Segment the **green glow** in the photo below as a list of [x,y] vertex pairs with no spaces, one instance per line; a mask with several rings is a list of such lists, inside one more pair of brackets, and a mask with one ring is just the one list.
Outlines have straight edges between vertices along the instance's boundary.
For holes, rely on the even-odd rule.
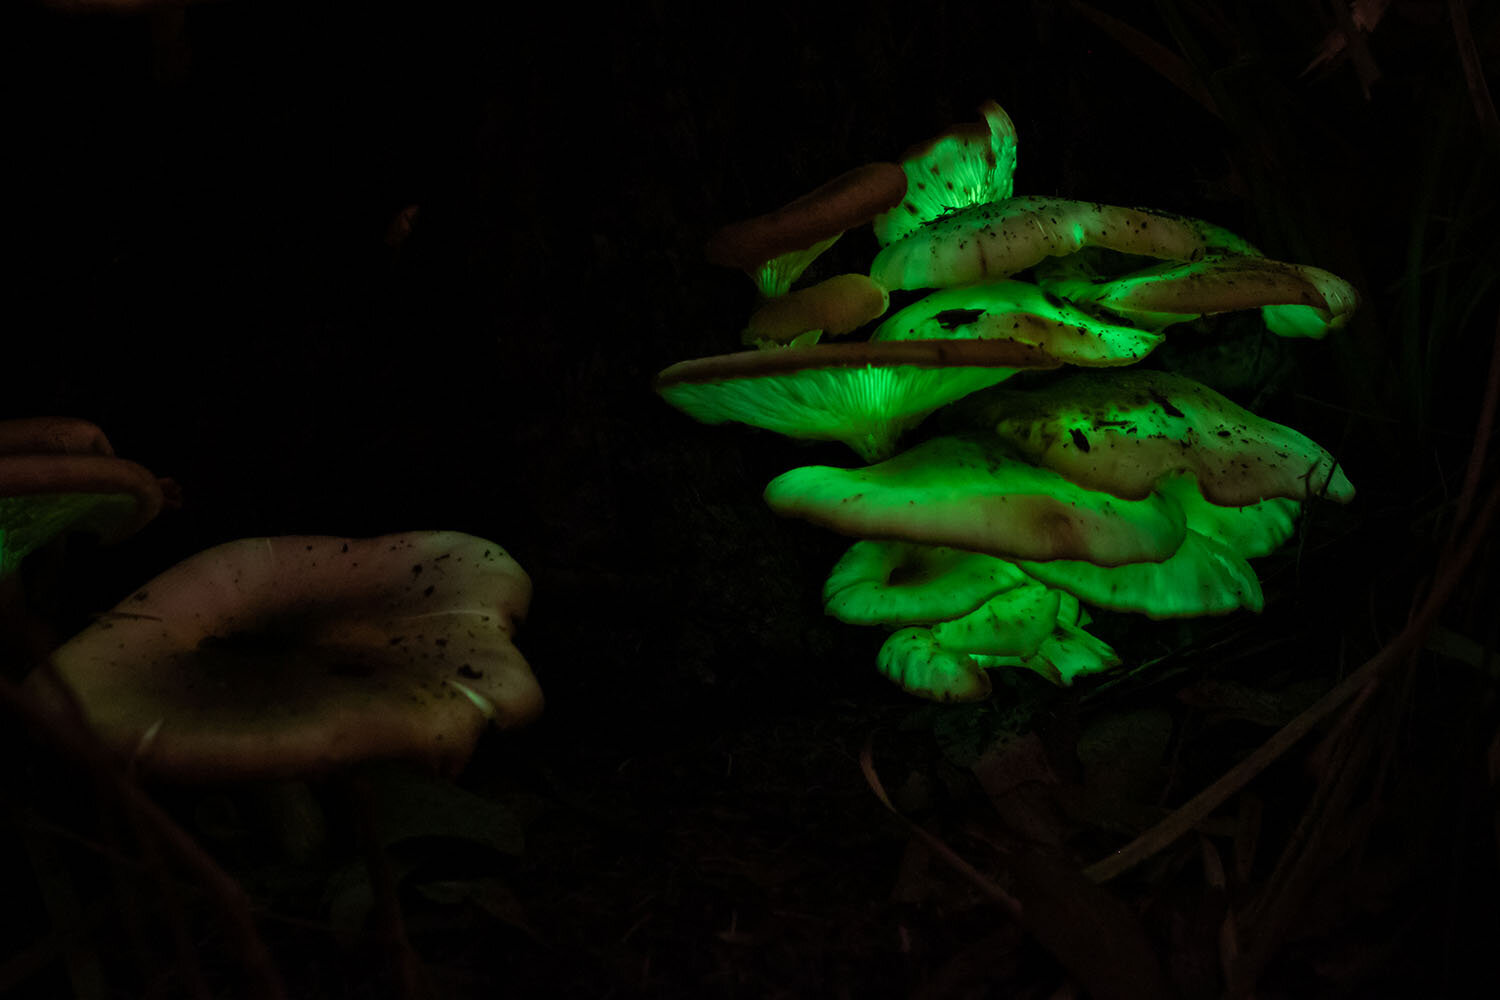
[[1026,657],[1000,657],[974,656],[975,664],[984,669],[999,667],[1021,667],[1032,670],[1058,686],[1070,686],[1077,677],[1103,672],[1119,665],[1121,660],[1110,646],[1092,635],[1081,627],[1060,621],[1057,632],[1043,640],[1036,653]]
[[935,641],[944,649],[968,654],[1028,656],[1036,652],[1042,641],[1054,631],[1059,617],[1062,594],[1040,583],[1030,582],[993,598],[974,611],[956,620],[932,624],[931,629]]
[[127,494],[69,494],[36,494],[0,497],[0,576],[7,575],[19,566],[24,557],[65,531],[76,528],[88,528],[98,531],[107,530],[108,525],[129,520],[136,513],[136,498]]
[[959,126],[908,153],[902,164],[908,182],[905,197],[899,206],[874,219],[874,232],[882,246],[898,240],[910,232],[959,209],[1011,198],[1017,155],[1016,128],[1006,112],[992,100],[981,108],[986,124]]
[[1072,484],[1058,474],[1008,457],[998,439],[974,437],[945,437],[931,440],[889,460],[859,470],[814,466],[793,469],[769,483],[764,495],[777,514],[799,517],[854,537],[904,540],[1018,559],[1084,558],[1101,565],[1165,559],[1178,549],[1186,530],[1180,506],[1164,497],[1150,495],[1141,500],[1124,500]]
[[932,700],[945,702],[981,700],[990,694],[993,686],[975,658],[969,655],[942,649],[936,642],[930,629],[914,627],[900,630],[891,635],[882,646],[877,657],[877,669],[909,693]]
[[1194,262],[1164,264],[1105,280],[1071,257],[1039,274],[1038,281],[1047,290],[1072,302],[1088,303],[1156,330],[1203,315],[1260,307],[1271,330],[1283,336],[1321,337],[1331,328],[1342,327],[1357,306],[1358,296],[1347,282],[1322,269],[1250,256],[1210,256]]
[[922,624],[958,618],[980,607],[993,596],[1026,583],[1026,577],[1014,564],[991,556],[944,547],[897,542],[867,540],[854,543],[831,571],[823,591],[826,613],[850,624],[874,625],[879,624],[902,625]]
[[965,337],[1011,340],[1034,345],[1068,364],[1091,367],[1130,365],[1148,355],[1163,339],[1159,334],[1098,319],[1025,282],[1002,280],[985,284],[938,291],[901,310],[881,324],[871,339],[875,341]]
[[1002,342],[936,341],[824,344],[805,348],[750,351],[680,363],[658,374],[656,388],[666,401],[705,423],[735,421],[802,439],[843,441],[869,462],[892,455],[899,436],[935,409],[1008,378],[1018,370],[1054,367],[1059,363],[1027,345]]
[[1020,562],[1020,567],[1030,576],[1096,606],[1118,611],[1140,613],[1154,619],[1163,619],[1226,614],[1241,607],[1258,612],[1263,606],[1262,592],[1252,568],[1232,550],[1190,529],[1178,551],[1163,562],[1130,564],[1107,568],[1080,561]]
[[807,248],[787,252],[766,261],[750,275],[761,295],[769,299],[785,295],[814,260],[834,244],[843,234],[839,233],[815,243]]
[[871,277],[888,289],[946,288],[974,284],[1005,277],[1052,257],[1070,255],[1090,246],[1166,260],[1193,261],[1219,248],[1214,244],[1221,230],[1200,221],[1166,213],[1057,198],[1017,197],[998,203],[969,207],[914,231],[880,251],[871,266]]
[[842,441],[868,462],[891,456],[901,435],[938,407],[1009,378],[1015,369],[927,369],[904,366],[805,370],[770,378],[757,377],[677,385],[661,390],[665,400],[704,423],[735,421],[801,439]]
[[1188,528],[1218,543],[1243,558],[1254,558],[1270,554],[1282,545],[1294,533],[1301,504],[1297,500],[1276,498],[1243,506],[1224,506],[1212,503],[1205,499],[1192,476],[1172,476],[1157,483],[1157,492],[1170,497],[1182,507]]
[[1167,475],[1193,473],[1208,501],[1227,506],[1241,506],[1276,497],[1300,499],[1321,494],[1343,503],[1353,498],[1354,488],[1330,454],[1299,432],[1259,417],[1191,379],[1165,372],[1133,370],[1107,374],[1080,373],[1038,391],[997,393],[979,407],[998,435],[1027,457],[1082,485],[1130,498],[1148,496]]

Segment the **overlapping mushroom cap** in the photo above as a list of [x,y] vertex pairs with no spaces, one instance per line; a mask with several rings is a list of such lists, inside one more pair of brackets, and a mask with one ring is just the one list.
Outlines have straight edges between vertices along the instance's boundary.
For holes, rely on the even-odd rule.
[[29,418],[0,422],[0,576],[12,572],[25,556],[65,530],[81,528],[92,531],[107,541],[117,541],[140,529],[160,512],[165,502],[161,482],[144,467],[117,457],[101,429],[87,421],[65,418]]
[[848,230],[863,224],[900,201],[906,190],[906,175],[896,164],[874,163],[851,170],[768,214],[727,225],[711,235],[704,252],[712,263],[745,269],[765,297],[783,296],[811,262]]
[[874,219],[875,236],[884,246],[939,218],[969,206],[1002,200],[1011,197],[1017,160],[1017,131],[1007,112],[991,99],[979,108],[984,122],[959,125],[907,151],[901,164],[907,178],[905,197],[894,207]]
[[454,532],[416,532],[363,540],[308,536],[239,540],[204,551],[155,578],[57,651],[52,662],[104,742],[134,760],[144,775],[173,780],[226,780],[307,775],[369,758],[408,758],[451,773],[463,766],[488,721],[505,727],[529,720],[542,709],[541,689],[511,639],[530,602],[530,581],[522,569],[494,542]]
[[801,439],[843,441],[869,462],[892,455],[900,435],[938,407],[1000,382],[1023,369],[1039,370],[1057,367],[1059,362],[1032,346],[1012,342],[968,340],[929,340],[880,343],[850,343],[744,352],[678,363],[658,374],[655,388],[666,401],[704,423],[740,422]]
[[1083,367],[1113,367],[1139,362],[1165,339],[1160,334],[1131,325],[1128,320],[1109,322],[1087,313],[1027,282],[1003,280],[935,292],[904,308],[881,324],[872,336],[872,341],[910,340],[971,337],[987,340],[1005,340],[1034,345],[1062,362]]
[[1072,482],[1127,498],[1147,497],[1166,476],[1193,473],[1206,500],[1224,506],[1241,506],[1276,497],[1301,500],[1320,495],[1343,503],[1353,498],[1354,487],[1330,454],[1301,433],[1260,417],[1191,379],[1168,372],[1129,370],[1103,376],[1081,372],[1043,389],[1025,393],[998,393],[976,405],[977,417],[1028,459],[1061,473]]
[[843,534],[870,539],[894,539],[946,546],[1014,559],[1086,559],[1098,565],[1164,560],[1178,549],[1186,529],[1180,506],[1157,494],[1133,501],[1079,486],[1055,472],[1011,458],[997,439],[978,435],[935,438],[886,461],[860,469],[813,466],[792,469],[767,485],[765,499],[776,513],[803,518]]

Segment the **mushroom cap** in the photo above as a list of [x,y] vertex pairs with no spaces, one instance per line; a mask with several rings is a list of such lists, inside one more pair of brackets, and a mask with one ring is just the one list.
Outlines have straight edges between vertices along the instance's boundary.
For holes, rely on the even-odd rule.
[[163,509],[164,499],[161,482],[141,465],[116,457],[101,429],[86,421],[67,418],[27,418],[0,422],[0,576],[12,571],[25,556],[59,534],[70,529],[87,529],[108,542],[118,541],[140,529]]
[[823,590],[826,613],[844,622],[865,625],[900,625],[923,624],[959,618],[977,609],[993,596],[1028,582],[1024,574],[1012,563],[991,556],[944,547],[889,541],[865,540],[854,543],[831,571]]
[[863,274],[847,274],[833,277],[813,286],[772,299],[760,306],[750,318],[744,337],[746,343],[767,341],[784,344],[805,333],[816,330],[831,336],[846,334],[882,315],[889,305],[888,292]]
[[1127,325],[1127,321],[1112,323],[1092,316],[1028,282],[1000,280],[934,292],[889,317],[872,335],[872,341],[973,337],[986,340],[1007,340],[1034,345],[1064,363],[1087,367],[1126,366],[1142,359],[1165,339],[1159,334]]
[[706,424],[735,421],[801,439],[841,440],[871,462],[891,454],[900,435],[935,409],[1008,378],[1018,370],[1055,368],[1059,362],[1026,345],[1002,342],[932,340],[915,342],[821,344],[813,347],[749,351],[679,363],[658,374],[654,386],[666,401]]
[[1117,611],[1142,613],[1153,620],[1227,614],[1242,607],[1259,613],[1263,606],[1263,594],[1253,569],[1231,549],[1189,528],[1181,546],[1170,558],[1160,562],[1143,562],[1104,568],[1082,561],[1020,562],[1022,571],[1050,586],[1061,589],[1092,605]]
[[132,757],[144,775],[171,780],[233,780],[314,774],[369,758],[411,758],[450,773],[462,768],[489,719],[503,727],[532,719],[542,709],[541,691],[511,638],[530,601],[530,580],[498,544],[455,532],[414,532],[361,540],[314,536],[246,539],[208,549],[158,576],[55,652],[52,662],[107,746]]
[[1003,200],[1012,196],[1017,154],[1016,126],[1002,107],[990,99],[979,108],[985,122],[960,124],[904,153],[902,166],[907,178],[905,197],[894,207],[875,218],[873,229],[882,247],[932,221],[969,206]]
[[992,692],[992,683],[973,656],[945,649],[938,644],[929,628],[911,627],[894,632],[882,646],[877,657],[877,670],[909,693],[938,702],[954,702],[982,700]]
[[888,289],[944,288],[975,284],[1005,277],[1052,257],[1065,256],[1090,246],[1161,259],[1191,262],[1222,248],[1222,230],[1197,220],[1158,211],[1055,198],[1026,196],[964,209],[914,231],[880,251],[871,266],[871,277]]
[[1156,492],[1169,497],[1181,506],[1189,529],[1210,539],[1246,560],[1268,555],[1288,540],[1295,531],[1301,505],[1298,501],[1285,498],[1270,498],[1259,503],[1240,506],[1223,506],[1207,501],[1192,475],[1170,476],[1158,482]]
[[996,393],[977,404],[980,419],[1023,455],[1081,485],[1132,500],[1151,495],[1165,476],[1193,473],[1205,498],[1215,504],[1238,507],[1277,497],[1301,500],[1318,494],[1343,503],[1353,498],[1354,488],[1331,455],[1301,433],[1260,417],[1187,377],[1161,371],[1125,370],[1107,375],[1081,372],[1037,391]]
[[[906,190],[906,174],[893,163],[874,163],[855,168],[770,213],[725,226],[711,236],[704,249],[709,262],[755,273],[773,259],[824,244],[824,248],[844,232],[871,220],[876,214],[898,203]],[[783,276],[782,293],[815,255],[803,259],[793,274]]]
[[888,460],[859,470],[814,466],[792,469],[767,485],[765,500],[778,515],[800,517],[840,533],[861,538],[902,540],[957,548],[1013,559],[1086,559],[1102,566],[1165,559],[1178,549],[1186,530],[1180,506],[1163,497],[1149,494],[1142,500],[1125,500],[1071,483],[1060,474],[1008,457],[1001,443],[992,437],[967,436],[936,438]]
[[1318,326],[1304,330],[1271,327],[1278,334],[1320,337],[1330,329],[1344,326],[1358,305],[1358,296],[1352,286],[1330,272],[1318,268],[1244,255],[1215,255],[1194,262],[1165,264],[1107,280],[1080,274],[1040,278],[1043,287],[1069,301],[1089,303],[1144,324],[1159,327],[1204,315],[1254,308],[1301,306],[1318,319]]
[[[973,655],[1028,656],[1036,652],[1042,641],[1054,631],[1061,613],[1063,593],[1035,580],[997,595],[972,612],[956,620],[936,623],[931,628],[935,641],[945,649]],[[1078,608],[1077,601],[1071,601],[1071,611],[1076,619]]]

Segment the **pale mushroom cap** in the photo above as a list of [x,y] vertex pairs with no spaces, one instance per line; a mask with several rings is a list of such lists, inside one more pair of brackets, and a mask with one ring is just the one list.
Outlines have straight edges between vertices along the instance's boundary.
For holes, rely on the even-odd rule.
[[1062,199],[1027,196],[965,209],[914,231],[881,250],[871,265],[870,276],[889,290],[958,287],[1003,278],[1052,257],[1070,255],[1090,245],[1165,260],[1193,261],[1216,249],[1218,228],[1165,212]]
[[[1219,255],[1188,263],[1171,263],[1104,281],[1081,275],[1040,279],[1044,287],[1070,301],[1092,303],[1116,314],[1157,326],[1180,322],[1197,316],[1254,308],[1302,307],[1320,320],[1317,332],[1302,332],[1303,336],[1320,336],[1329,329],[1343,326],[1359,304],[1354,288],[1332,273],[1318,268],[1245,255]],[[1272,324],[1273,333],[1292,335]]]
[[228,780],[306,775],[372,758],[412,758],[449,773],[463,766],[489,720],[503,727],[528,721],[542,709],[541,691],[511,639],[530,599],[530,578],[497,544],[453,532],[416,532],[363,540],[308,536],[241,540],[204,551],[158,576],[53,654],[53,664],[106,744],[135,760],[143,774],[173,780]]
[[1301,500],[1320,495],[1344,503],[1353,498],[1354,488],[1331,455],[1301,433],[1258,416],[1193,380],[1167,372],[1128,370],[1108,374],[1080,373],[1036,391],[998,393],[979,403],[980,419],[1030,460],[1058,472],[1075,483],[1130,499],[1149,496],[1164,477],[1187,472],[1195,476],[1205,499],[1224,506],[1242,506],[1277,497]]
[[769,300],[754,312],[747,324],[745,342],[770,341],[784,344],[807,332],[818,330],[832,337],[846,334],[882,315],[888,307],[888,293],[866,275],[846,274],[830,278],[816,285]]
[[769,296],[783,295],[810,262],[844,232],[871,220],[876,214],[899,202],[906,190],[906,175],[895,163],[876,163],[855,168],[770,213],[725,226],[711,236],[704,250],[711,263],[743,269],[752,275],[763,293]]
[[1013,559],[1086,559],[1101,565],[1164,559],[1177,550],[1186,532],[1181,508],[1166,498],[1150,495],[1141,500],[1126,500],[1077,486],[1058,474],[1008,457],[997,440],[974,437],[939,437],[884,462],[858,470],[816,466],[794,469],[771,481],[765,492],[766,501],[779,515],[800,517],[846,535],[872,539],[891,539],[946,546]]
[[1116,367],[1136,363],[1157,347],[1164,339],[1160,334],[1129,325],[1127,320],[1111,323],[1090,315],[1030,283],[1004,279],[982,284],[937,291],[898,311],[879,326],[871,338],[872,342],[972,337],[987,340],[1005,340],[1034,345],[1062,362],[1083,367]]

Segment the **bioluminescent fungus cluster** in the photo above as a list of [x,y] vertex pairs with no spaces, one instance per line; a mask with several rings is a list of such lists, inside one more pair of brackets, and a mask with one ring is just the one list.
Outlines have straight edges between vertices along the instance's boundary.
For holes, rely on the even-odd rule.
[[[748,271],[765,299],[744,330],[747,351],[675,364],[657,376],[656,390],[670,403],[707,424],[735,421],[797,438],[843,441],[869,464],[860,468],[802,467],[775,478],[764,493],[772,509],[859,539],[835,567],[824,589],[826,611],[843,621],[892,629],[878,656],[879,670],[911,693],[938,700],[973,700],[990,694],[987,668],[1024,666],[1062,685],[1121,663],[1113,649],[1087,631],[1091,608],[1169,619],[1261,610],[1262,586],[1247,560],[1268,554],[1291,537],[1302,502],[1316,496],[1347,503],[1354,488],[1329,453],[1295,430],[1267,421],[1183,375],[1141,367],[1174,325],[1236,310],[1259,309],[1266,327],[1279,336],[1316,338],[1345,324],[1359,301],[1351,285],[1318,267],[1269,260],[1242,238],[1211,223],[1163,212],[1051,197],[1014,196],[1017,134],[1006,111],[989,101],[981,123],[959,126],[907,152],[902,163],[862,167],[767,215],[724,228],[710,240],[709,259]],[[866,274],[840,275],[803,290],[790,290],[804,269],[845,231],[869,223],[882,247]],[[970,395],[963,408],[969,429],[899,449],[903,436],[934,411]],[[887,314],[893,293],[910,300],[859,341],[820,342],[867,327]],[[1023,389],[1000,385],[1015,374],[1081,368],[1032,378]]]

